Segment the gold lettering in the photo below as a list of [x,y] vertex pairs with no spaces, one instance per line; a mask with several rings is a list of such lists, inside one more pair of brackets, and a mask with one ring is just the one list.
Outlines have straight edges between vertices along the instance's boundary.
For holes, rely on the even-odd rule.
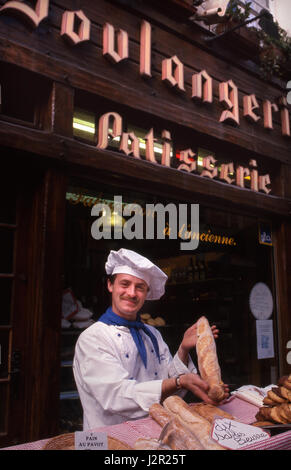
[[288,106],[286,96],[281,96],[278,101],[281,117],[281,123],[282,135],[285,136],[290,137],[290,118]]
[[151,128],[151,129],[145,137],[146,143],[146,160],[150,161],[154,163],[157,163],[155,156],[154,149],[154,143],[157,139],[154,138],[153,128]]
[[273,111],[276,112],[280,111],[279,110],[278,107],[275,103],[271,103],[269,100],[265,100],[263,104],[264,122],[264,128],[273,130],[273,114],[272,116]]
[[171,148],[171,135],[169,131],[165,130],[163,130],[162,133],[163,144],[162,155],[162,165],[166,166],[170,166]]
[[222,112],[220,119],[220,122],[226,122],[234,124],[234,123],[239,125],[239,113],[238,94],[238,90],[232,80],[227,81],[229,82],[224,82],[219,84],[219,101],[227,106],[229,109]]
[[230,174],[234,175],[234,167],[233,163],[229,163],[225,164],[222,164],[221,167],[219,179],[226,181],[227,183],[232,184],[235,180],[235,179],[228,176]]
[[37,28],[40,22],[48,16],[49,6],[49,0],[38,0],[36,3],[35,8],[33,8],[23,2],[17,1],[9,1],[4,5],[0,9],[0,13],[6,13],[4,12],[10,13],[16,12],[22,16],[31,26]]
[[247,168],[240,166],[239,165],[236,171],[236,185],[242,188],[244,188],[244,179],[246,176],[250,176],[250,170]]
[[[113,112],[109,112],[101,116],[99,120],[98,140],[97,147],[101,149],[106,149],[108,145],[108,139],[109,137],[113,138],[120,137],[122,133],[122,117],[117,113]],[[113,122],[112,130],[110,130],[110,121],[114,121]]]
[[195,161],[193,161],[193,159],[196,155],[190,148],[185,150],[180,151],[180,161],[182,162],[184,162],[179,165],[178,170],[185,170],[189,172],[196,170],[196,166],[197,162]]
[[267,185],[269,186],[271,183],[270,177],[269,174],[265,174],[267,175],[259,176],[259,189],[267,194],[268,194],[271,192],[271,188],[268,188]]
[[128,34],[126,31],[119,29],[117,32],[117,51],[115,45],[115,28],[109,23],[105,23],[103,30],[103,56],[107,58],[114,63],[118,63],[128,58]]
[[177,56],[172,57],[167,59],[162,60],[162,80],[172,87],[180,90],[185,92],[184,83],[184,67],[183,63],[179,60]]
[[[67,11],[63,14],[61,28],[61,35],[72,44],[75,45],[81,42],[89,41],[90,37],[90,29],[91,25],[90,21],[83,12],[82,9],[78,11]],[[74,31],[76,18],[80,22],[77,33]]]
[[211,179],[217,176],[218,174],[218,170],[216,166],[215,168],[215,163],[218,161],[212,156],[208,156],[204,158],[203,159],[203,168],[205,168],[206,169],[202,171],[201,176],[203,176],[211,178]]
[[249,165],[252,168],[250,172],[251,184],[251,189],[254,191],[259,191],[259,182],[258,177],[257,164],[256,160],[250,160]]
[[[132,132],[128,133],[123,133],[121,138],[120,147],[120,151],[124,152],[127,156],[131,154],[136,158],[140,158],[139,145],[139,141],[135,134]],[[129,142],[131,142],[131,148],[129,148]]]
[[253,93],[252,95],[244,96],[243,99],[243,116],[250,120],[256,122],[261,119],[258,115],[254,113],[254,109],[258,109],[259,107],[256,97]]
[[147,21],[143,20],[141,24],[140,39],[140,74],[144,77],[151,77],[151,25]]
[[212,79],[205,70],[204,70],[197,74],[193,74],[192,79],[192,98],[195,99],[200,100],[204,103],[213,103],[213,81]]

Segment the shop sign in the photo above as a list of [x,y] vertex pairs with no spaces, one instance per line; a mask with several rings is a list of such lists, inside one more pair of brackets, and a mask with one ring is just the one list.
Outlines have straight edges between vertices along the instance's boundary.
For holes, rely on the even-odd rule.
[[[201,176],[213,179],[215,178],[222,182],[235,185],[241,188],[245,188],[245,179],[247,176],[250,180],[250,189],[257,192],[261,191],[267,194],[271,192],[271,180],[269,174],[259,175],[258,167],[256,160],[251,159],[248,166],[239,165],[235,167],[234,163],[230,162],[219,164],[212,154],[203,158]],[[119,150],[128,156],[132,156],[137,159],[141,159],[140,152],[140,142],[137,136],[132,132],[123,132],[122,118],[117,112],[108,112],[100,117],[98,127],[98,137],[97,148],[102,149],[107,149],[110,144],[111,139],[120,138],[120,143]],[[180,164],[177,169],[191,173],[195,173],[198,169],[197,160],[198,156],[190,148],[179,151]],[[171,133],[167,130],[163,130],[161,134],[162,142],[162,153],[161,166],[171,167],[171,156],[172,148],[171,144],[172,140]],[[155,139],[153,128],[151,128],[144,138],[146,143],[145,157],[147,161],[158,164],[155,155],[154,145]]]
[[[267,99],[261,101],[263,105],[259,105],[256,95],[251,93],[242,97],[243,118],[256,125],[261,119],[257,111],[262,107],[263,117],[262,124],[265,129],[273,131],[273,117],[274,113],[280,114],[282,135],[290,138],[290,118],[286,96],[282,96],[273,102]],[[81,9],[77,11],[64,11],[60,27],[60,35],[72,46],[89,41],[91,37],[91,22]],[[117,29],[107,21],[103,27],[103,56],[113,64],[117,64],[129,58],[129,40],[127,30]],[[35,2],[31,2],[32,6],[20,1],[7,1],[0,9],[0,14],[20,15],[31,26],[35,28],[49,15],[49,0],[39,0]],[[225,108],[219,116],[219,122],[223,124],[228,123],[236,126],[240,125],[238,88],[231,78],[230,80],[219,83],[218,90],[219,103]],[[162,70],[161,79],[166,85],[182,94],[186,93],[184,78],[184,65],[177,55],[162,60],[161,66]],[[206,69],[192,75],[192,84],[191,97],[194,102],[208,106],[212,104],[214,100],[213,79]],[[147,79],[152,77],[151,59],[152,55],[152,27],[148,21],[142,20],[140,27],[140,61],[139,68],[141,76]]]
[[[169,238],[174,239],[178,238],[185,240],[187,243],[192,240],[195,241],[195,245],[191,244],[191,249],[198,246],[198,243],[206,243],[224,247],[228,246],[233,247],[237,246],[237,242],[234,237],[227,234],[213,232],[211,228],[206,231],[200,231],[193,223],[193,217],[189,225],[187,220],[183,221],[183,217],[180,218],[178,229],[175,223],[170,223],[164,219],[167,212],[170,220],[170,210],[174,206],[170,204],[161,210],[161,204],[146,204],[145,208],[135,202],[127,204],[122,202],[122,196],[114,196],[114,201],[102,199],[102,195],[95,197],[86,195],[79,193],[66,193],[66,198],[72,205],[82,204],[86,207],[95,207],[92,211],[90,215],[96,215],[96,208],[101,207],[98,214],[102,213],[97,223],[97,238],[94,232],[94,223],[91,229],[91,233],[94,239],[98,238],[98,232],[101,234],[100,238],[106,238],[111,239],[111,230],[113,227],[114,233],[114,238],[120,239],[123,231],[126,239],[126,233],[123,229],[126,222],[124,217],[129,209],[130,215],[135,214],[131,218],[133,222],[128,233],[133,238],[143,238],[143,218],[152,219],[162,217],[158,223],[161,228],[160,235],[156,238],[161,239]],[[138,237],[132,227],[135,229],[134,224],[138,227],[142,228]],[[172,216],[172,222],[176,219],[176,208],[174,208],[174,217]],[[153,232],[153,222],[149,222],[148,226]],[[69,293],[69,304],[70,308],[73,303],[70,298],[70,291]]]

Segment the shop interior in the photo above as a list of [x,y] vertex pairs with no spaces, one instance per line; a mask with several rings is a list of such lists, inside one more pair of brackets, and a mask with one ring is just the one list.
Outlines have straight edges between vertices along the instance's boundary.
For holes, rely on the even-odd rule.
[[[117,250],[123,247],[133,250],[149,258],[168,274],[165,294],[159,301],[147,301],[141,311],[142,321],[159,328],[173,355],[177,350],[185,330],[204,315],[221,330],[216,344],[223,380],[233,390],[245,384],[264,386],[271,383],[277,367],[275,358],[258,360],[257,356],[256,331],[256,321],[250,310],[249,297],[252,287],[258,282],[265,282],[276,299],[273,272],[273,248],[259,242],[259,232],[261,221],[248,215],[234,213],[199,205],[199,247],[195,250],[181,250],[180,239],[171,239],[166,232],[164,239],[125,239],[122,229],[128,217],[123,215],[121,221],[113,211],[108,221],[109,235],[98,240],[94,239],[91,232],[96,216],[91,215],[92,206],[97,203],[105,203],[112,207],[114,196],[122,196],[122,204],[135,203],[142,207],[147,204],[170,203],[151,196],[101,184],[79,181],[71,179],[66,195],[66,217],[64,287],[64,294],[73,299],[78,311],[73,307],[73,315],[62,312],[61,351],[60,429],[66,433],[82,429],[82,410],[72,372],[72,364],[75,343],[80,333],[98,319],[110,304],[110,298],[106,285],[107,279],[104,266],[110,250]],[[276,303],[274,300],[273,323],[275,348],[276,352]],[[114,239],[114,227],[122,230],[118,239]],[[186,395],[186,400],[195,402],[195,397]],[[170,201],[176,204],[186,201]]]

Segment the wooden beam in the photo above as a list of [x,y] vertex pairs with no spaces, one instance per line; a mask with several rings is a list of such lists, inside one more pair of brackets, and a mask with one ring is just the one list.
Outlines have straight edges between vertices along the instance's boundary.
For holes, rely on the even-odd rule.
[[231,185],[209,180],[198,175],[186,173],[178,170],[121,154],[117,152],[99,149],[70,138],[19,126],[11,123],[0,121],[0,137],[2,144],[8,147],[17,148],[30,153],[33,147],[35,158],[48,157],[63,164],[72,164],[79,167],[89,168],[100,173],[106,174],[109,178],[113,175],[131,180],[133,184],[138,179],[139,189],[143,183],[148,183],[153,190],[160,191],[162,187],[164,193],[168,194],[174,190],[181,196],[193,198],[201,197],[209,201],[214,200],[235,206],[247,207],[253,211],[269,213],[275,216],[289,216],[289,205],[288,200],[275,196],[259,193],[246,189],[241,189]]

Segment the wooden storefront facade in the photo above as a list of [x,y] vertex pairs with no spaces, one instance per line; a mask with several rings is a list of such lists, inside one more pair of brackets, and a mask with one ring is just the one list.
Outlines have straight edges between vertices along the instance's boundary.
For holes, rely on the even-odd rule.
[[[116,188],[116,194],[126,191],[160,199],[198,203],[215,211],[252,217],[272,225],[272,263],[269,274],[274,286],[275,377],[290,373],[287,345],[291,338],[291,250],[289,241],[291,236],[291,156],[290,113],[286,101],[286,80],[278,78],[266,81],[260,75],[259,67],[251,57],[257,45],[240,33],[210,43],[205,40],[214,34],[188,19],[192,8],[180,6],[183,2],[168,1],[169,6],[157,8],[152,2],[90,1],[37,1],[21,9],[21,2],[0,1],[0,79],[1,91],[0,140],[2,161],[1,182],[1,204],[4,210],[0,222],[3,266],[0,270],[1,291],[4,302],[1,315],[0,446],[52,436],[59,432],[61,325],[61,308],[66,250],[66,195],[70,181],[89,181],[91,186]],[[78,136],[73,126],[75,115],[84,111],[95,116],[95,128],[91,141]],[[145,129],[146,151],[142,154],[135,148],[135,129]],[[198,147],[211,152],[204,155],[202,174],[198,172]],[[124,134],[122,147],[114,148],[107,144],[111,138]],[[154,154],[154,138],[159,142],[162,154],[160,161]]]

